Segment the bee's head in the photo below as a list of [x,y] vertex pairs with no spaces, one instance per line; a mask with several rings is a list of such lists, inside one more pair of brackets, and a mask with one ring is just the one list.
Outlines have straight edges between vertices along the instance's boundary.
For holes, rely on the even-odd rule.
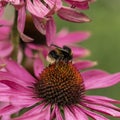
[[72,52],[70,48],[66,46],[62,46],[64,47],[62,48],[58,46],[53,44],[50,45],[56,48],[52,50],[48,53],[48,57],[47,58],[50,63],[58,62],[59,61],[63,61],[67,62],[71,60],[72,60]]

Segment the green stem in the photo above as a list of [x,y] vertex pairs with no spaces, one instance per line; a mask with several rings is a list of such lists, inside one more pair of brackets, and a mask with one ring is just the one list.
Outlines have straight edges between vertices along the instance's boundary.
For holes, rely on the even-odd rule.
[[14,24],[13,24],[11,37],[12,43],[14,47],[12,54],[12,58],[17,61],[17,58],[19,46],[19,34],[17,28],[17,21],[18,13],[19,12],[15,11]]

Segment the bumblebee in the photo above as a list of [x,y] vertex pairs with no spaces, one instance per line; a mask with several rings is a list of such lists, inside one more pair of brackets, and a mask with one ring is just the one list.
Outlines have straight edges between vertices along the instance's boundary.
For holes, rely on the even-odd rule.
[[73,55],[72,57],[72,52],[70,48],[66,46],[63,46],[62,48],[56,45],[52,44],[50,45],[56,48],[52,50],[48,53],[47,60],[51,63],[52,63],[60,61],[67,62],[72,61]]

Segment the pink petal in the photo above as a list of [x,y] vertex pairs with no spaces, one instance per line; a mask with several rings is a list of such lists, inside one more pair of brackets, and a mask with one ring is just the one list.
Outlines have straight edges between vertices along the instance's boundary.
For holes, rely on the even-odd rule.
[[0,36],[0,40],[1,40],[5,41],[10,39],[10,35],[9,37],[11,30],[11,29],[13,22],[5,20],[2,20],[1,18],[0,23],[0,34],[1,32]]
[[55,110],[56,120],[63,120],[63,118],[59,109],[58,106],[55,106]]
[[15,10],[18,10],[25,6],[25,2],[20,0],[15,0],[10,2],[12,3],[10,4],[15,5],[13,6],[17,9]]
[[86,22],[90,22],[90,20],[85,14],[77,12],[73,9],[69,8],[65,7],[67,8],[64,7],[64,8],[59,9],[57,14],[58,14],[59,17],[65,20],[72,22],[81,23]]
[[30,37],[19,31],[20,36],[23,41],[26,42],[30,42],[34,40],[34,39]]
[[26,5],[28,11],[33,15],[39,18],[44,18],[47,14],[49,11],[49,10],[43,3],[38,0],[33,1],[34,3],[31,2],[31,0],[26,0],[27,4],[26,3],[27,7]]
[[0,6],[0,17],[3,15],[4,11],[4,7],[2,7],[1,3]]
[[[104,100],[101,100],[97,99],[97,95],[96,98],[93,96],[85,96],[84,98],[88,104],[89,103],[96,105],[94,104],[99,105],[111,108],[115,110],[120,111],[120,108],[119,108],[115,106],[109,102]],[[116,101],[117,101],[117,100],[116,99]],[[120,101],[119,102],[120,104]]]
[[19,9],[18,14],[18,30],[21,32],[25,31],[24,30],[25,25],[26,15],[25,7],[21,7],[23,8]]
[[5,72],[0,72],[0,81],[1,83],[3,79],[4,82],[4,80],[11,81],[11,82],[15,81],[15,83],[19,83],[19,85],[23,86],[27,87],[25,86],[32,85],[27,83],[24,81],[24,80],[16,78],[15,76],[10,74],[11,73]]
[[78,70],[82,70],[87,68],[95,66],[97,63],[97,62],[90,61],[86,60],[78,62],[73,63],[75,64],[74,65]]
[[[29,106],[36,104],[34,103],[40,102],[40,99],[34,99],[33,96],[24,96],[26,95],[22,96],[23,95],[19,96],[11,96],[10,101],[12,105],[16,106],[27,107],[31,107]],[[17,101],[17,102],[16,103],[16,101]],[[23,101],[24,101],[24,102],[23,103]]]
[[8,41],[3,42],[5,41],[0,41],[0,57],[8,57],[11,53],[13,49],[13,48],[12,44]]
[[74,114],[74,113],[71,112],[69,108],[66,107],[64,108],[65,120],[77,120]]
[[32,109],[25,113],[20,117],[15,119],[16,120],[29,120],[27,119],[32,120],[50,120],[50,106],[48,106],[44,108],[43,109],[43,105],[42,108],[40,105],[34,108],[32,108]]
[[22,38],[23,41],[28,42],[32,41],[33,39],[32,38],[28,36],[23,33],[25,25],[26,15],[25,7],[21,7],[23,8],[19,9],[18,14],[18,27],[17,25],[19,33],[21,38]]
[[90,104],[86,103],[84,103],[84,106],[91,109],[96,111],[102,113],[110,115],[114,117],[120,117],[120,112],[115,110],[108,107],[103,106],[99,105]]
[[85,112],[83,112],[79,109],[76,107],[72,107],[71,110],[69,108],[65,107],[64,112],[65,116],[65,120],[88,120],[87,116],[83,113]]
[[45,23],[41,20],[43,19],[33,16],[33,21],[35,26],[40,33],[45,34],[46,34],[46,28]]
[[102,70],[96,69],[92,70],[89,70],[81,73],[81,74],[84,79],[84,81],[89,81],[89,79],[93,79],[100,78],[110,75],[108,73]]
[[[2,114],[6,115],[4,114],[12,114],[13,112],[17,112],[15,111],[21,109],[19,107],[15,107],[11,105],[7,106],[5,108],[1,109],[0,110],[0,115]],[[3,115],[3,117],[4,117],[4,116]],[[3,118],[3,120],[4,120],[4,119]],[[8,120],[9,120],[9,119],[8,118]]]
[[15,62],[11,60],[4,60],[4,62],[6,65],[6,67],[7,71],[8,71],[13,75],[22,80],[25,82],[30,83],[30,84],[36,80],[31,76],[33,75],[31,75],[20,65],[19,65]]
[[75,7],[76,9],[76,7],[80,9],[85,10],[89,8],[88,0],[82,1],[78,1],[80,0],[76,1],[78,0],[64,0],[67,2],[71,5],[73,6],[71,7]]
[[91,111],[86,109],[86,110],[82,108],[81,107],[82,111],[85,111],[83,112],[87,114],[87,115],[95,120],[110,120],[101,115]]
[[85,40],[90,37],[90,32],[86,32],[78,31],[76,32],[72,32],[67,34],[63,36],[62,35],[58,35],[55,41],[54,40],[54,44],[61,46],[71,44],[73,44],[84,41]]
[[5,91],[9,90],[9,87],[6,85],[2,83],[0,83],[0,91],[7,90]]
[[36,58],[34,61],[34,73],[36,77],[39,77],[41,73],[44,68],[44,66],[42,62],[39,58]]
[[49,18],[51,19],[47,21],[46,26],[46,41],[48,46],[49,46],[54,42],[56,33],[56,26],[53,18]]
[[[25,89],[22,85],[15,83],[17,82],[10,81],[5,79],[5,76],[3,80],[1,79],[0,83],[2,83],[8,86],[12,89],[16,91],[16,92],[19,91],[23,92],[24,91],[25,93],[26,89],[26,87]],[[6,78],[7,78],[7,77],[6,76]]]
[[0,109],[4,109],[3,108],[9,105],[9,102],[0,102]]
[[72,46],[71,49],[73,54],[73,58],[76,57],[84,57],[89,55],[90,53],[90,51],[82,47]]
[[86,90],[91,89],[103,88],[112,86],[118,83],[119,81],[120,83],[120,73],[117,73],[112,75],[108,75],[106,76],[105,74],[100,75],[102,76],[103,75],[103,77],[93,76],[95,77],[90,77],[89,79],[85,79],[84,75],[82,75],[84,82]]
[[21,48],[19,48],[17,58],[17,63],[20,64],[22,62],[23,58],[23,52]]
[[76,107],[71,108],[74,109],[74,113],[77,119],[77,120],[81,119],[82,120],[88,120],[88,118],[86,114],[80,109],[80,108]]
[[94,99],[95,99],[108,102],[115,104],[120,104],[120,101],[118,100],[113,99],[103,96],[86,96],[88,97],[92,98],[91,97]]
[[[27,49],[29,50],[25,52],[28,52],[25,54],[29,57],[35,57],[33,56],[37,57],[33,54],[32,50],[33,52],[34,50],[37,51],[41,51],[44,57],[45,57],[45,59],[48,54],[48,47],[47,46],[37,45],[28,43],[27,46],[26,50]],[[38,52],[38,54],[39,54],[39,53]]]
[[34,56],[34,55],[32,51],[29,47],[25,47],[25,55],[30,58],[33,58]]

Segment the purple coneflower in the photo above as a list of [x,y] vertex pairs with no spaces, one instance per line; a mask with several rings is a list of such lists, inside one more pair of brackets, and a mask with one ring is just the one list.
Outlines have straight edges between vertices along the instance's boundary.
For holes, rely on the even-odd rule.
[[[52,34],[55,34],[56,30],[56,26],[53,17],[53,16],[56,12],[62,19],[69,21],[76,22],[89,22],[90,20],[85,14],[77,12],[75,8],[87,9],[88,8],[88,4],[90,1],[91,0],[77,1],[70,0],[72,1],[66,0],[68,1],[54,0],[47,0],[43,1],[37,0],[30,1],[32,0],[1,0],[0,3],[0,15],[2,15],[4,13],[3,10],[6,5],[9,4],[13,5],[18,13],[17,15],[16,13],[18,24],[18,30],[22,39],[25,41],[29,41],[33,40],[33,39],[27,36],[23,33],[24,31],[26,16],[27,13],[31,14],[35,27],[42,33],[47,35],[51,35],[50,33],[52,30]],[[62,5],[65,1],[66,2],[72,5],[70,7],[66,6],[66,7]]]
[[101,114],[108,115],[115,117],[120,117],[120,109],[112,104],[120,104],[120,101],[115,100],[107,97],[95,95],[86,95],[86,91],[93,89],[104,88],[114,85],[120,81],[120,73],[110,74],[104,71],[100,70],[90,70],[80,73],[78,69],[74,65],[72,62],[67,62],[61,61],[55,62],[46,67],[42,63],[39,59],[36,59],[34,66],[35,77],[31,76],[23,67],[11,60],[5,60],[4,62],[0,61],[0,64],[5,64],[5,67],[1,69],[0,76],[0,113],[1,119],[6,120],[55,120],[53,119],[60,120],[88,120],[88,117],[92,118],[96,120],[109,120]]

